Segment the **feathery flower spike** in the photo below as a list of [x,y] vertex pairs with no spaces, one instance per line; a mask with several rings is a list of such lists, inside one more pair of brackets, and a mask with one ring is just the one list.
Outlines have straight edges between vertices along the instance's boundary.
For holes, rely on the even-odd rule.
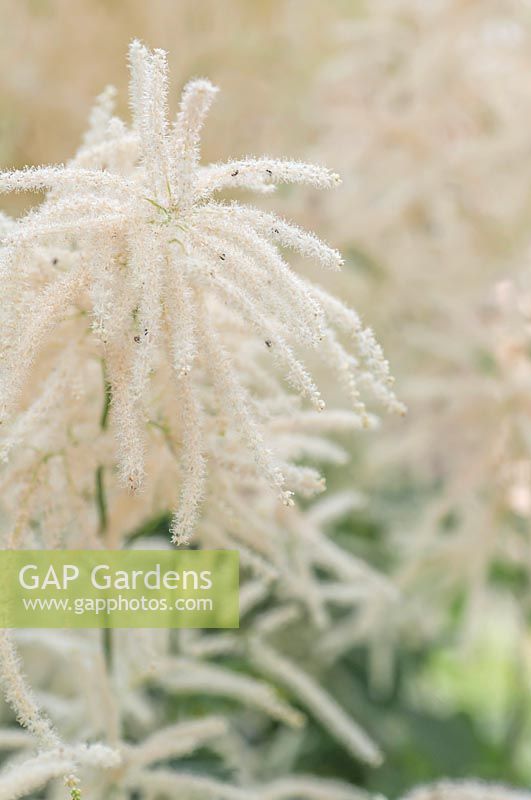
[[[0,173],[0,192],[46,190],[46,201],[19,221],[1,226],[0,269],[13,302],[5,313],[4,337],[0,349],[0,413],[7,435],[4,455],[46,401],[46,394],[20,422],[24,392],[50,337],[76,313],[104,367],[111,400],[110,418],[116,438],[121,481],[135,493],[145,481],[149,422],[158,419],[156,376],[171,371],[174,377],[163,385],[178,398],[182,409],[176,455],[180,460],[180,503],[171,526],[174,543],[187,543],[198,521],[200,503],[208,491],[208,451],[213,419],[227,418],[231,431],[251,452],[257,476],[264,477],[286,505],[292,504],[292,487],[307,493],[323,488],[316,471],[295,467],[269,446],[265,425],[276,416],[248,382],[251,371],[281,369],[291,388],[321,413],[326,406],[316,382],[301,359],[303,350],[312,350],[335,371],[363,427],[373,426],[360,392],[365,388],[389,409],[401,410],[392,391],[386,361],[371,332],[364,329],[357,315],[294,272],[277,248],[290,248],[332,270],[341,267],[341,255],[313,235],[268,212],[214,198],[227,187],[264,191],[279,183],[296,183],[332,189],[340,178],[323,167],[269,158],[246,158],[208,166],[200,166],[200,132],[217,90],[207,79],[193,80],[185,86],[174,125],[168,119],[168,71],[166,54],[133,41],[129,51],[131,128],[114,116],[114,90],[108,87],[98,99],[80,150],[68,164]],[[42,268],[37,282],[28,281],[27,262],[52,248],[65,254],[60,264]],[[243,339],[263,343],[256,367],[241,364],[239,353]],[[227,313],[240,331],[239,343],[226,329]],[[214,387],[217,402],[205,402],[206,387]],[[353,346],[353,354],[340,341],[341,336]]]

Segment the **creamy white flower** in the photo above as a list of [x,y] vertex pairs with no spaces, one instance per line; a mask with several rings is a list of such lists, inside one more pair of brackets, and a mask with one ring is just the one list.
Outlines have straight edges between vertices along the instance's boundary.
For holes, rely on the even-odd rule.
[[[0,267],[11,301],[6,311],[0,366],[2,416],[7,432],[2,451],[5,457],[46,414],[51,423],[64,411],[54,403],[69,381],[68,359],[100,358],[104,364],[122,482],[134,492],[145,483],[148,428],[163,395],[175,397],[173,416],[182,431],[176,454],[181,462],[180,499],[171,529],[175,543],[188,542],[197,522],[199,505],[207,490],[210,429],[224,416],[228,432],[247,448],[257,474],[266,479],[285,504],[292,504],[293,489],[306,493],[322,487],[316,474],[300,470],[273,448],[264,423],[275,416],[249,379],[251,372],[280,370],[295,393],[306,399],[321,413],[326,404],[299,351],[312,351],[335,371],[362,426],[372,425],[360,392],[364,388],[391,410],[404,410],[393,394],[388,366],[371,332],[364,329],[357,315],[292,271],[278,249],[289,247],[334,269],[342,263],[340,255],[312,235],[270,213],[213,198],[221,190],[240,188],[266,191],[279,183],[301,183],[320,188],[334,187],[340,179],[323,167],[269,158],[248,158],[203,167],[199,165],[199,143],[202,124],[217,90],[208,80],[194,80],[184,88],[176,121],[170,125],[167,112],[168,81],[166,54],[134,42],[130,48],[132,128],[113,116],[113,90],[104,91],[91,115],[90,128],[77,155],[65,166],[35,168],[0,174],[0,191],[47,190],[45,202],[16,223],[3,225]],[[19,412],[29,378],[51,347],[59,359],[37,398]],[[75,315],[80,342],[67,355],[61,329]],[[247,356],[258,364],[241,364],[240,352],[250,341],[260,346]],[[333,457],[330,447],[314,442],[312,454]],[[339,339],[349,339],[350,352]]]

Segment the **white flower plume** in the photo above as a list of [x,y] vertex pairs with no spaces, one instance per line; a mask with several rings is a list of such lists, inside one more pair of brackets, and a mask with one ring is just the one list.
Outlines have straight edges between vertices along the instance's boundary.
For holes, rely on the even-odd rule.
[[[203,167],[198,164],[201,127],[217,90],[208,80],[195,80],[185,86],[174,125],[167,120],[168,73],[165,53],[133,42],[130,48],[132,129],[113,115],[113,91],[108,89],[100,96],[81,149],[69,164],[1,173],[0,191],[47,191],[45,202],[18,222],[3,224],[0,269],[8,300],[3,315],[4,340],[0,352],[1,414],[9,443],[21,438],[21,406],[24,422],[38,415],[57,413],[46,395],[26,407],[23,394],[43,349],[54,338],[58,359],[53,375],[68,374],[69,363],[77,360],[75,344],[65,348],[60,332],[66,321],[79,317],[79,337],[104,364],[123,483],[135,492],[144,482],[147,426],[161,392],[177,396],[180,410],[181,497],[172,528],[174,542],[186,542],[194,529],[207,478],[207,418],[218,413],[205,397],[205,385],[251,453],[258,473],[265,477],[286,504],[292,503],[287,472],[264,438],[263,424],[274,415],[274,409],[264,407],[243,370],[235,365],[244,340],[262,343],[255,369],[266,359],[274,361],[293,389],[321,412],[325,406],[321,393],[298,351],[309,348],[335,371],[363,427],[371,422],[360,393],[365,388],[389,409],[403,411],[393,393],[387,363],[370,330],[364,329],[358,315],[294,272],[280,253],[279,246],[316,259],[329,269],[342,264],[340,255],[313,235],[275,216],[237,203],[213,199],[216,192],[237,187],[265,192],[281,182],[331,188],[339,182],[338,176],[319,166],[267,158],[249,158]],[[154,377],[163,370],[166,378],[154,388]],[[340,338],[350,341],[349,351]]]

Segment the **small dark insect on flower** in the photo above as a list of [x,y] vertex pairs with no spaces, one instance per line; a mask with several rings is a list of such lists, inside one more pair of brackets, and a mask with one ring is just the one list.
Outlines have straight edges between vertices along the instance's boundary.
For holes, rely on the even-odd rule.
[[271,348],[272,344],[271,340],[267,339],[269,340],[265,340],[265,343],[268,348]]
[[135,335],[134,337],[134,341],[139,344],[141,339],[139,335]]
[[273,174],[272,171],[273,170],[268,169],[265,170],[269,175],[271,178]]
[[224,261],[226,259],[226,255],[223,253],[219,255],[220,260]]
[[234,177],[238,175],[239,174],[239,170],[237,168],[235,171],[231,173],[231,176]]
[[58,258],[56,257],[55,256],[52,260],[52,264],[55,265],[59,264],[58,263]]
[[279,230],[278,228],[274,228],[273,231],[275,234],[279,234]]
[[147,336],[148,334],[148,330],[146,327],[144,330],[144,336]]

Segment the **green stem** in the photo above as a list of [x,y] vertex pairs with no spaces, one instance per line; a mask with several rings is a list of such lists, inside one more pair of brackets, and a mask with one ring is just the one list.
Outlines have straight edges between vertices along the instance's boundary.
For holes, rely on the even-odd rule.
[[104,479],[104,468],[101,464],[96,471],[96,502],[98,511],[99,523],[99,530],[100,534],[104,534],[106,532],[108,525],[108,515]]
[[107,427],[111,401],[111,386],[107,378],[105,364],[102,360],[102,367],[104,387],[104,402],[102,411],[100,419],[100,428],[104,431]]
[[[98,511],[99,523],[99,530],[100,534],[104,535],[108,527],[108,513],[104,477],[104,465],[99,465],[96,471],[96,502]],[[107,376],[105,363],[102,359],[102,368],[104,388],[104,402],[100,420],[100,427],[103,432],[107,428],[111,398],[111,388]],[[110,629],[104,628],[102,631],[102,644],[105,661],[110,676],[112,667],[112,638]]]

